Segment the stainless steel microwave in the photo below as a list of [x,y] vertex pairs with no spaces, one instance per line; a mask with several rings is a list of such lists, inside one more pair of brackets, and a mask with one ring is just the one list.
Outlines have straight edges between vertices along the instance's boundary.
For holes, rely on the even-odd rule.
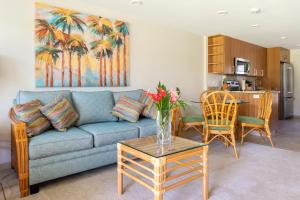
[[250,71],[250,69],[251,65],[249,60],[241,58],[235,58],[235,74],[244,75],[249,75]]

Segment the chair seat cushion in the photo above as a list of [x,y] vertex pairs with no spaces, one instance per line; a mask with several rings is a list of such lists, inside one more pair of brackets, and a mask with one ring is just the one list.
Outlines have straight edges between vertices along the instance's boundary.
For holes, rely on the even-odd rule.
[[130,125],[132,125],[138,128],[139,130],[139,137],[143,137],[152,135],[156,134],[157,130],[156,120],[147,118],[140,118],[136,123],[124,122],[119,122],[122,123],[126,123]]
[[116,122],[104,122],[102,123],[88,124],[80,126],[79,128],[93,135],[94,139],[94,146],[97,147],[103,146],[105,145],[114,144],[120,141],[135,138],[139,137],[138,136],[138,128],[132,125],[124,123]]
[[252,124],[258,125],[262,125],[266,122],[262,119],[253,117],[245,116],[238,116],[238,122]]
[[[221,131],[229,131],[230,129],[230,127],[226,127],[229,126],[230,125],[230,121],[221,123],[221,120],[219,120],[218,123],[220,125],[222,124],[222,126],[213,126],[209,126],[210,130]],[[215,121],[214,124],[212,120],[208,120],[208,124],[211,125],[217,125]],[[206,128],[205,124],[204,127],[205,128]],[[228,125],[226,126],[224,125]]]
[[201,116],[191,116],[183,117],[182,119],[184,123],[188,123],[199,122],[204,122],[205,120],[203,115],[199,115]]
[[46,157],[59,154],[87,149],[92,148],[93,146],[93,139],[92,135],[80,129],[74,127],[69,129],[65,132],[60,132],[56,130],[51,130],[44,132],[44,133],[29,139],[29,159],[37,159]]

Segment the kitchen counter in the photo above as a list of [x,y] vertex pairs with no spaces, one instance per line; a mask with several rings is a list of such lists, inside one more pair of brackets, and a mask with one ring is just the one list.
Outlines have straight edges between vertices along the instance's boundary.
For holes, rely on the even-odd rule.
[[[266,91],[264,90],[260,90],[256,91],[230,91],[228,92],[237,93],[251,93],[249,94],[253,93],[257,94],[257,93],[261,94],[259,93],[263,93]],[[273,90],[273,91],[270,92],[274,93],[280,93],[280,91],[278,91]]]

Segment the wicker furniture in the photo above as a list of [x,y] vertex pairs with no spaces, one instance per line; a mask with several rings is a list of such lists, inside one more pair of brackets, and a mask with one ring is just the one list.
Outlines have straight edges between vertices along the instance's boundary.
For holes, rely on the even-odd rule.
[[12,167],[17,171],[20,184],[20,193],[22,197],[38,192],[39,184],[51,180],[92,169],[111,164],[116,163],[117,159],[117,150],[116,145],[119,141],[148,136],[154,134],[157,128],[155,120],[144,118],[135,123],[117,121],[117,118],[110,115],[114,104],[120,96],[128,96],[134,99],[138,100],[142,94],[142,90],[115,92],[106,91],[84,92],[73,92],[65,90],[63,91],[20,91],[15,99],[16,104],[21,104],[32,101],[34,99],[39,99],[44,106],[57,96],[62,95],[75,105],[76,109],[80,115],[80,119],[75,127],[70,128],[63,133],[53,129],[48,130],[40,134],[33,137],[28,137],[26,131],[26,124],[18,121],[12,108],[9,114],[11,121],[11,151]]
[[123,177],[124,175],[151,190],[154,194],[154,200],[162,200],[165,192],[187,183],[193,180],[203,177],[203,199],[208,200],[208,176],[207,155],[208,147],[204,144],[178,137],[172,137],[172,144],[163,148],[158,145],[155,136],[149,136],[142,138],[134,139],[118,143],[118,192],[120,196],[123,192]]
[[235,129],[237,110],[237,104],[236,100],[230,93],[222,91],[216,91],[208,94],[202,103],[202,107],[203,113],[205,120],[205,143],[208,144],[215,139],[220,139],[220,141],[224,142],[226,146],[229,144],[233,146],[234,152],[237,159],[238,155],[236,147],[235,134]]
[[[176,136],[177,136],[184,131],[185,131],[191,128],[195,130],[203,136],[204,132],[203,129],[205,122],[203,115],[204,114],[202,114],[195,116],[183,116],[181,111],[178,107],[178,109],[174,109],[174,117],[173,122],[178,121],[178,131],[176,131],[174,132]],[[200,100],[199,102],[193,101],[191,102],[200,104],[200,108],[201,107],[201,103],[210,92],[212,92],[212,90],[205,90],[200,96]],[[172,128],[176,130],[176,126],[175,126]]]
[[[259,108],[257,117],[239,116],[238,119],[239,124],[242,128],[241,137],[241,144],[243,144],[244,138],[250,133],[256,130],[257,130],[261,137],[262,137],[264,133],[265,133],[271,144],[273,148],[275,146],[274,145],[272,141],[272,136],[269,125],[269,122],[272,110],[272,103],[273,97],[272,92],[265,92],[262,98],[260,98]],[[251,129],[246,132],[244,131],[247,129]]]

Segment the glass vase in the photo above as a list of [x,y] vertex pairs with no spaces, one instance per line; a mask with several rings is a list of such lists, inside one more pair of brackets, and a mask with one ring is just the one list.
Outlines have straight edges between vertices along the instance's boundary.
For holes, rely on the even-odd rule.
[[157,125],[157,143],[160,145],[166,145],[171,143],[172,136],[171,133],[171,122],[172,120],[170,111],[158,111],[157,113],[157,117],[156,121]]

